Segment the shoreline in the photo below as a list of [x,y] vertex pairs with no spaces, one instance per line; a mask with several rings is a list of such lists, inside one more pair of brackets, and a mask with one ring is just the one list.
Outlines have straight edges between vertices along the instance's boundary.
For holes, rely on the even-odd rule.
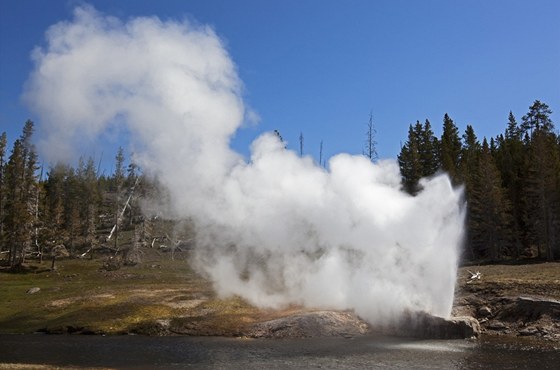
[[[210,283],[194,273],[186,262],[186,257],[167,261],[164,256],[158,260],[144,262],[139,266],[124,267],[117,271],[100,270],[101,261],[67,260],[59,261],[58,271],[49,271],[41,265],[24,273],[1,273],[6,283],[0,288],[0,292],[6,299],[0,306],[0,333],[31,333],[96,335],[201,336],[268,338],[329,337],[336,336],[349,338],[380,333],[351,312],[316,310],[294,306],[279,310],[262,310],[248,304],[238,297],[220,299],[214,294]],[[481,337],[530,337],[545,341],[560,341],[560,262],[525,265],[493,265],[459,268],[452,318],[472,317],[479,321]],[[449,322],[436,322],[428,316],[416,333],[406,331],[410,323],[393,332],[405,337],[450,338],[449,330],[433,329],[449,326]],[[480,272],[480,279],[471,280],[469,270]],[[428,321],[432,328],[426,331],[423,327]],[[468,330],[462,337],[474,336]]]

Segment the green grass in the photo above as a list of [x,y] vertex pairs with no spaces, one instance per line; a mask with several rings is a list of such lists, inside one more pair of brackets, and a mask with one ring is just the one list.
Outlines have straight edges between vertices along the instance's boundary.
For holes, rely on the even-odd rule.
[[[42,264],[34,262],[27,265],[27,271],[18,273],[0,272],[0,333],[27,333],[45,329],[56,332],[65,331],[69,328],[84,328],[92,332],[116,333],[128,331],[130,327],[144,321],[170,318],[189,314],[188,309],[181,308],[176,302],[188,301],[202,296],[208,299],[214,299],[210,284],[199,277],[191,270],[187,262],[182,260],[173,261],[167,258],[144,262],[135,266],[124,267],[116,271],[101,271],[102,260],[88,260],[70,259],[57,262],[57,271],[49,271],[50,261]],[[28,288],[39,287],[40,291],[34,294],[27,294]]]

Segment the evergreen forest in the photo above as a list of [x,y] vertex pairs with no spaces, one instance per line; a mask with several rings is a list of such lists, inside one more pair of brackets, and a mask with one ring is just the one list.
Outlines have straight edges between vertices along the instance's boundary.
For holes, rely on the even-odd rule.
[[441,171],[448,173],[454,185],[464,186],[467,205],[466,227],[467,232],[463,254],[463,260],[483,262],[516,261],[524,259],[554,260],[560,258],[560,138],[550,117],[552,112],[548,105],[536,100],[519,122],[510,111],[504,133],[491,138],[479,140],[472,125],[467,125],[462,136],[451,118],[446,114],[443,119],[443,128],[441,138],[434,136],[429,120],[409,126],[408,137],[398,156],[404,190],[415,195],[422,187],[421,178],[431,176]]

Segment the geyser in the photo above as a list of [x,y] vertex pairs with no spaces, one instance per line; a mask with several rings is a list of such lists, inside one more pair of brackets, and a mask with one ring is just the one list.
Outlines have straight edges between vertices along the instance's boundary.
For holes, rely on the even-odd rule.
[[272,134],[264,134],[252,144],[250,161],[245,161],[229,147],[230,138],[250,114],[242,99],[242,84],[223,44],[211,28],[184,21],[162,21],[155,17],[130,19],[126,22],[101,14],[88,5],[75,8],[73,20],[56,24],[48,29],[46,47],[34,50],[35,67],[26,86],[25,99],[40,117],[43,138],[38,147],[49,160],[65,159],[83,142],[96,140],[108,130],[124,126],[135,154],[134,160],[150,175],[156,176],[169,193],[171,200],[166,208],[170,217],[192,220],[196,228],[197,246],[193,264],[213,281],[216,290],[223,295],[238,294],[258,306],[273,307],[295,304],[332,309],[352,309],[372,323],[382,323],[397,317],[404,311],[423,310],[439,316],[449,316],[453,298],[459,248],[462,240],[463,210],[460,190],[453,189],[446,175],[423,180],[423,191],[414,197],[400,191],[399,168],[394,160],[384,160],[372,165],[365,157],[340,154],[329,160],[329,171],[315,165],[311,158],[301,158],[288,149]]

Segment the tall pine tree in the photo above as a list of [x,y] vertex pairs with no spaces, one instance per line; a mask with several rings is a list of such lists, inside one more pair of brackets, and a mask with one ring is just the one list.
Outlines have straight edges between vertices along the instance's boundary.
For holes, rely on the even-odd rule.
[[441,168],[448,173],[454,185],[460,184],[459,166],[461,151],[462,147],[458,129],[451,118],[446,113],[444,117],[443,127],[443,131],[440,142],[440,156]]
[[526,211],[527,237],[528,242],[537,247],[539,257],[551,260],[555,259],[555,254],[560,253],[560,190],[557,185],[560,168],[560,159],[557,148],[558,138],[554,131],[554,125],[549,116],[552,112],[547,105],[537,100],[529,109],[528,113],[523,117],[522,127],[529,139],[526,143],[528,155],[527,155],[524,193],[527,207]]
[[492,261],[498,261],[505,255],[509,241],[508,233],[509,217],[509,204],[506,199],[499,172],[492,156],[488,142],[484,138],[474,181],[469,196],[469,230],[473,250],[476,258],[487,258]]
[[6,160],[7,136],[5,131],[0,136],[0,252],[4,250],[5,244],[5,228],[4,226],[5,222],[4,218],[5,214],[6,190],[5,171],[6,164]]

